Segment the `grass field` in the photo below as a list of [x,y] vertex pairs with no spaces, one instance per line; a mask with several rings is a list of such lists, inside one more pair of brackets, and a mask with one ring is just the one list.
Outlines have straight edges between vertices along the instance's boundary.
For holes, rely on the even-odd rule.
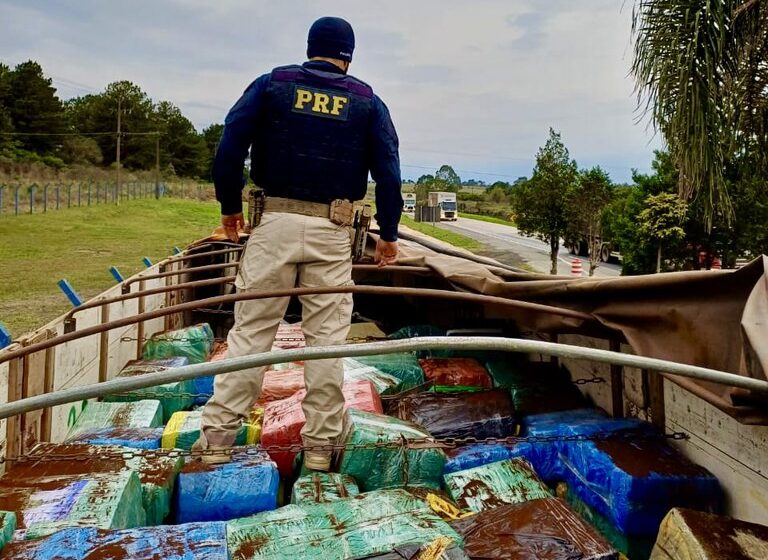
[[495,217],[476,214],[466,213],[460,212],[458,216],[465,218],[492,223],[509,226],[515,226],[514,222]]
[[436,227],[428,223],[416,222],[410,217],[403,215],[400,222],[405,226],[424,234],[458,247],[466,249],[470,251],[478,251],[482,246],[478,241],[460,234]]
[[44,214],[0,216],[0,319],[15,337],[44,324],[72,307],[55,283],[65,277],[82,298],[92,297],[115,283],[108,270],[114,264],[126,278],[143,268],[142,257],[148,257],[154,262],[170,254],[174,246],[182,246],[207,235],[218,225],[219,208],[216,203],[166,198],[158,201],[150,199],[126,201],[119,206],[105,205],[70,209]]

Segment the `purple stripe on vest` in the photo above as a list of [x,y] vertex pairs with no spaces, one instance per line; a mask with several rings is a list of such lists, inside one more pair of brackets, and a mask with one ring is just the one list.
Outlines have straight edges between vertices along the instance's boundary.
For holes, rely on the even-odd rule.
[[[283,81],[310,82],[307,78],[307,74],[300,68],[291,68],[287,69],[282,69],[273,71],[272,78],[277,81]],[[369,99],[373,98],[373,92],[371,88],[364,83],[351,79],[346,79],[340,76],[344,83],[335,84],[343,87],[349,92]]]

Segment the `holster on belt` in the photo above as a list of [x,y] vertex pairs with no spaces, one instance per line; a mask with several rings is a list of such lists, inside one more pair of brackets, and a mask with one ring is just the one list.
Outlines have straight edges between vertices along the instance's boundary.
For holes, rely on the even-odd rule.
[[260,224],[265,206],[265,199],[264,190],[254,188],[249,190],[248,197],[248,217],[249,231]]

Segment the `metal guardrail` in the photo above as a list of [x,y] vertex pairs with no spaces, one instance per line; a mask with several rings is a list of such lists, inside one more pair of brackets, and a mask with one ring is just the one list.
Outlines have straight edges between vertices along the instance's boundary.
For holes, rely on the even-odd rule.
[[585,360],[650,370],[656,375],[666,373],[731,386],[768,394],[768,382],[708,368],[602,350],[542,341],[491,337],[421,337],[417,338],[348,345],[342,345],[275,351],[170,369],[162,372],[127,378],[119,378],[91,385],[61,390],[0,405],[0,420],[27,412],[116,393],[122,393],[169,383],[281,363],[333,358],[352,357],[436,349],[453,350],[473,350],[534,353],[573,359]]

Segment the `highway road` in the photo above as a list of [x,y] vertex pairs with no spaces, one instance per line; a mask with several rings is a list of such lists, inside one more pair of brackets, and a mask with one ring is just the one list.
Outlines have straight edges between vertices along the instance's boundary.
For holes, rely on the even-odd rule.
[[[550,269],[549,245],[537,239],[521,235],[515,227],[464,218],[460,218],[454,222],[441,222],[439,226],[477,240],[491,249],[493,253],[506,251],[516,254],[533,269],[539,272],[548,273]],[[571,275],[572,257],[567,250],[561,247],[558,262],[558,273],[562,275]],[[602,262],[595,272],[595,276],[604,277],[620,276],[620,265]],[[583,275],[588,276],[589,259],[581,258],[584,271]],[[488,255],[500,259],[500,257],[493,255]]]

